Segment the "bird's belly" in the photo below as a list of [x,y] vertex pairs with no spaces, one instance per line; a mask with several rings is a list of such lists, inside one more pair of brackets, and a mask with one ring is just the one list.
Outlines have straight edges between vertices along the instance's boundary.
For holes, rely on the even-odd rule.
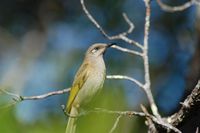
[[81,106],[88,103],[99,91],[99,89],[100,91],[103,85],[104,79],[104,77],[103,76],[99,76],[95,78],[88,78],[87,80],[81,89],[78,93],[74,101],[74,103]]

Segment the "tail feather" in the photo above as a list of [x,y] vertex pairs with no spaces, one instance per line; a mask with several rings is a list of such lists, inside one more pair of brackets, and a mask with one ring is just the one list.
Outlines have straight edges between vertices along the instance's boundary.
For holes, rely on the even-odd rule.
[[[77,118],[71,117],[69,117],[66,129],[65,133],[75,133],[76,131],[76,122]],[[72,107],[70,113],[71,116],[77,116],[78,114],[78,112],[76,108],[74,107]]]

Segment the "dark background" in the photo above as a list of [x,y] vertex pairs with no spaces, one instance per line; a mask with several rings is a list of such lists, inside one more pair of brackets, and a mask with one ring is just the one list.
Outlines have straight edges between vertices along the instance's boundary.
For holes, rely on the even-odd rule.
[[[72,84],[75,73],[82,61],[86,50],[92,43],[101,42],[107,43],[109,42],[94,26],[87,18],[82,9],[79,0],[1,0],[0,9],[0,88],[6,88],[11,92],[26,96],[38,95],[68,87]],[[161,10],[155,0],[151,1],[152,11],[149,41],[149,48],[150,68],[153,93],[160,112],[165,116],[172,114],[180,107],[180,103],[191,91],[197,82],[200,75],[200,44],[199,40],[200,36],[200,13],[198,7],[193,6],[185,11],[174,13],[168,13]],[[66,102],[67,94],[56,96],[41,100],[35,101],[24,101],[13,106],[5,107],[13,100],[10,96],[0,93],[0,132],[5,133],[47,133],[64,132],[67,121],[60,106]],[[127,29],[128,27],[122,16],[122,12],[126,12],[130,19],[134,22],[135,28],[133,32],[129,37],[141,43],[143,42],[144,21],[145,9],[144,2],[140,0],[86,0],[85,3],[91,13],[109,35],[114,35]],[[101,107],[116,110],[140,110],[140,104],[148,105],[145,94],[135,85],[128,81],[118,80],[106,80],[104,89],[100,96],[91,103],[92,107]],[[143,82],[143,66],[141,58],[111,49],[106,53],[105,58],[107,69],[107,74],[120,74],[133,77]],[[101,114],[92,114],[80,118],[78,126],[78,132],[85,133],[108,132],[111,128],[117,116]],[[140,118],[132,118],[124,117],[120,122],[116,132],[123,132],[127,133],[132,132],[146,132],[144,120]],[[185,132],[190,131],[195,131],[195,126],[200,125],[194,118],[191,126],[190,124],[184,128]],[[187,1],[179,0],[166,2],[178,5],[182,4]],[[130,46],[120,41],[115,41],[118,45],[129,48]]]

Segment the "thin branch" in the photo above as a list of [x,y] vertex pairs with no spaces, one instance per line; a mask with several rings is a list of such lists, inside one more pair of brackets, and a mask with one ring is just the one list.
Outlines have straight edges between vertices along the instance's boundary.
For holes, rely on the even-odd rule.
[[190,95],[186,98],[182,104],[182,106],[179,111],[168,118],[167,117],[167,121],[171,124],[175,126],[178,126],[180,124],[192,114],[194,113],[192,112],[199,111],[200,107],[200,79]]
[[157,0],[157,2],[162,9],[162,10],[173,13],[173,12],[177,12],[182,11],[190,7],[195,4],[197,4],[199,3],[195,0],[191,0],[179,6],[172,6],[166,5],[166,4],[161,1],[163,0]]
[[13,99],[16,103],[19,102],[26,100],[38,100],[46,98],[54,95],[58,95],[66,93],[70,91],[70,88],[66,88],[66,89],[55,91],[54,91],[40,95],[34,96],[23,96],[13,93],[9,92],[5,90],[1,89],[0,90],[1,91],[8,95],[13,96]]
[[129,28],[126,32],[122,33],[121,34],[125,36],[131,33],[132,33],[133,29],[134,29],[134,25],[128,17],[126,13],[122,13],[123,16],[125,21],[126,21],[129,26]]
[[135,55],[141,56],[142,58],[143,54],[137,51],[132,50],[125,48],[115,45],[112,45],[111,47],[121,51],[124,52]]
[[164,123],[152,115],[148,113],[139,112],[131,111],[115,111],[99,108],[95,108],[95,110],[87,111],[86,114],[93,113],[101,113],[112,114],[124,116],[130,116],[128,117],[138,116],[148,118],[154,122],[156,124],[161,126],[166,129],[169,128],[174,131],[178,133],[181,133],[177,131],[179,131],[179,130],[171,126],[169,127],[170,126],[166,124],[168,123]]
[[69,117],[75,117],[73,118],[78,117],[79,117],[91,114],[92,113],[102,113],[116,115],[127,116],[131,117],[135,116],[144,117],[151,117],[149,116],[145,116],[147,115],[142,112],[130,111],[118,111],[110,110],[102,108],[95,108],[92,110],[85,110],[87,111],[82,110],[77,116],[71,116],[65,112],[65,106],[63,105],[61,105],[61,107],[65,115]]
[[8,91],[5,89],[0,89],[0,93],[1,92],[13,97],[14,98],[20,99],[22,98],[18,95],[14,93],[12,93]]
[[88,112],[91,113],[103,113],[112,114],[126,116],[132,117],[135,116],[146,117],[146,116],[143,112],[129,111],[117,111],[109,110],[101,108],[95,108],[95,110],[92,110]]
[[70,88],[66,88],[66,89],[55,91],[50,92],[42,95],[34,96],[25,96],[21,98],[24,100],[37,100],[46,98],[51,96],[56,95],[64,94],[70,91]]
[[11,107],[21,101],[22,101],[22,97],[20,95],[13,93],[9,92],[5,89],[0,89],[0,92],[10,96],[12,97],[12,102],[8,103],[7,104],[2,106],[1,104],[0,110],[1,109],[5,109]]
[[132,44],[140,48],[141,49],[143,49],[143,46],[139,43],[131,39],[130,39],[126,36],[120,34],[112,37],[114,38],[110,40],[112,40],[117,39],[115,40],[120,39],[130,44]]
[[108,36],[107,34],[101,27],[98,23],[89,12],[86,7],[84,3],[84,0],[80,0],[83,10],[91,22],[100,30],[105,37],[110,38],[109,34]]
[[[148,127],[148,133],[157,133],[157,130],[154,123],[153,122],[150,118],[146,117],[147,122],[146,120],[145,123]],[[146,108],[141,104],[141,108],[143,112],[147,115],[149,115],[149,114]]]
[[125,79],[135,83],[136,84],[141,88],[144,89],[144,85],[139,81],[131,77],[130,77],[123,75],[107,75],[106,78],[109,79]]
[[84,3],[84,0],[80,0],[82,7],[82,8],[86,15],[89,19],[97,28],[104,36],[110,40],[115,40],[120,39],[124,41],[134,45],[142,49],[143,49],[143,46],[137,42],[126,37],[126,35],[130,34],[133,31],[134,27],[133,23],[130,20],[124,12],[123,15],[123,16],[125,20],[129,26],[129,29],[125,32],[123,32],[117,35],[111,36],[108,35],[98,23],[94,18],[89,12],[86,7]]
[[[102,115],[102,113],[114,115],[119,115],[116,120],[112,128],[109,133],[112,133],[116,128],[119,122],[119,119],[123,116],[133,117],[135,116],[144,117],[149,120],[153,122],[152,124],[155,124],[165,129],[165,130],[169,129],[177,133],[182,133],[180,132],[179,131],[179,130],[170,125],[168,125],[162,121],[161,121],[154,116],[148,113],[143,112],[129,111],[115,111],[102,108],[96,108],[92,110],[83,111],[76,116],[74,116],[66,115],[65,111],[64,113],[66,116],[75,118],[88,115],[92,113],[97,113],[97,114],[101,113]],[[62,105],[62,109],[64,110],[64,105]]]
[[144,65],[145,81],[145,86],[144,88],[148,99],[150,103],[150,105],[152,112],[156,117],[160,118],[160,114],[159,113],[153,97],[150,87],[151,87],[150,76],[149,68],[148,53],[148,43],[149,33],[150,23],[151,9],[150,4],[150,0],[144,0],[146,8],[145,22],[144,35],[144,50],[143,48],[144,57],[143,55]]
[[119,115],[116,120],[112,128],[109,132],[109,133],[113,133],[117,126],[121,117],[123,116],[121,115]]

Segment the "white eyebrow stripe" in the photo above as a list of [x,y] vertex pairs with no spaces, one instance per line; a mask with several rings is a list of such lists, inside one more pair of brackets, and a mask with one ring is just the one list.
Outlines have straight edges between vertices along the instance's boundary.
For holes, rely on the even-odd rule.
[[90,52],[94,53],[98,50],[96,49],[94,49]]

